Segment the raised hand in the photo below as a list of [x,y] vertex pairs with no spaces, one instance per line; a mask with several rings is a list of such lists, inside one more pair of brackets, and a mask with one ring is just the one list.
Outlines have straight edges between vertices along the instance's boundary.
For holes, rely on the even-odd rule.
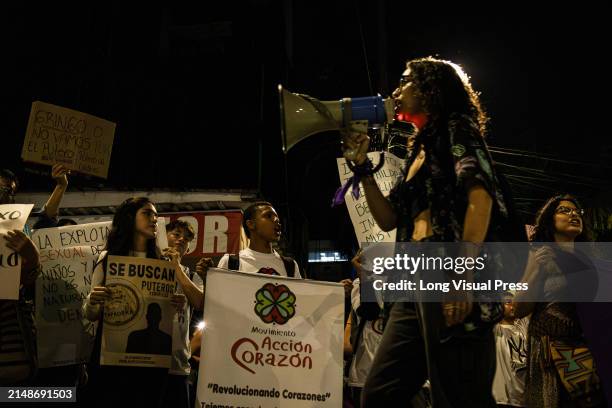
[[62,164],[56,164],[52,166],[52,170],[51,175],[54,180],[55,180],[57,184],[64,187],[68,185],[68,181],[67,177],[71,172],[69,169]]

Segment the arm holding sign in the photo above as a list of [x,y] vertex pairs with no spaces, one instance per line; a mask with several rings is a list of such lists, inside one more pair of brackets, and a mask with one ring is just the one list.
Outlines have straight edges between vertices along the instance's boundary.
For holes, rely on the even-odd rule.
[[[384,197],[372,175],[368,175],[361,178],[361,183],[364,189],[366,198],[370,211],[376,222],[382,230],[387,232],[396,228],[397,220],[397,216],[390,202]],[[346,132],[343,140],[345,159],[349,151],[356,151],[357,153],[351,157],[357,167],[362,166],[366,164],[370,138],[365,134],[360,133]]]
[[110,299],[111,291],[103,285],[104,277],[104,269],[103,262],[99,260],[94,270],[92,277],[91,288],[92,288],[83,307],[83,312],[87,319],[93,322],[99,320],[101,316],[101,310],[106,300]]
[[[204,300],[203,291],[198,288],[185,272],[180,262],[181,258],[179,251],[174,248],[167,248],[163,250],[163,255],[169,258],[175,265],[180,272],[177,272],[177,278],[182,289],[190,304],[197,310],[202,310]],[[177,307],[179,301],[177,297],[173,302],[177,302]]]
[[60,203],[67,188],[68,184],[67,174],[70,174],[70,170],[62,164],[54,164],[51,173],[53,179],[56,181],[56,185],[52,193],[38,215],[40,217],[33,227],[35,229],[49,228],[58,226],[58,219]]
[[70,170],[62,164],[56,164],[52,166],[52,177],[56,182],[55,188],[44,207],[44,211],[49,218],[54,218],[58,217],[60,204],[68,185],[67,175],[70,174]]

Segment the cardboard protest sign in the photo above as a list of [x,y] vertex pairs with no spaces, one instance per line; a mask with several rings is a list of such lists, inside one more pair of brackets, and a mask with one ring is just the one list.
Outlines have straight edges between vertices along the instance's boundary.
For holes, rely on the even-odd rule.
[[75,171],[107,179],[116,124],[112,122],[81,112],[38,101],[34,101],[32,105],[24,142],[22,150],[22,157],[24,161],[51,165],[60,163]]
[[37,342],[39,366],[43,368],[81,363],[89,360],[95,336],[95,325],[82,316],[82,306],[90,290],[93,271],[97,260],[104,247],[111,228],[111,222],[89,224],[34,230],[32,234],[32,240],[39,249],[42,269],[41,275],[36,282],[36,310]]
[[110,365],[170,368],[171,362],[173,321],[176,310],[170,303],[170,299],[177,290],[176,274],[180,272],[173,263],[154,259],[116,256],[108,256],[105,286],[112,291],[111,299],[106,302],[104,308],[104,323],[102,332],[101,365]]
[[197,392],[198,406],[249,406],[266,408],[279,407],[339,407],[342,403],[342,355],[344,304],[343,287],[338,284],[231,271],[210,268],[207,275],[207,291],[205,300],[206,326],[202,335],[202,347]]
[[7,231],[14,230],[22,230],[33,207],[33,204],[5,204],[0,206],[0,299],[8,299],[17,300],[19,297],[19,293],[21,270],[21,259],[18,253],[7,247],[5,238]]
[[[351,220],[353,224],[359,245],[365,242],[395,242],[396,234],[396,230],[386,232],[381,230],[370,213],[363,188],[360,183],[360,195],[358,199],[355,199],[352,194],[352,188],[345,194],[345,200]],[[405,166],[405,162],[389,152],[385,152],[384,157],[385,163],[381,169],[374,174],[374,178],[383,195],[387,197],[392,189],[402,176],[402,170]],[[349,168],[344,158],[338,158],[337,160],[340,182],[342,186],[353,174]],[[373,163],[376,168],[380,158],[380,153],[374,152],[369,152],[368,156]]]

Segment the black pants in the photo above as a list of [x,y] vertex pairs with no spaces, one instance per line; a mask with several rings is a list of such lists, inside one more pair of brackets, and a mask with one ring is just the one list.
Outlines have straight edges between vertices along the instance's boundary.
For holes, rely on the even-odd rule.
[[179,375],[169,374],[167,377],[164,393],[162,407],[167,408],[189,408],[194,405],[190,405],[189,387],[188,380],[188,375]]
[[168,376],[168,369],[159,368],[126,367],[114,366],[101,366],[91,385],[92,389],[89,396],[92,400],[89,406],[94,407],[114,408],[123,407],[138,408],[136,407],[156,408],[162,406],[162,399]]
[[389,319],[362,393],[362,407],[367,408],[381,406],[390,407],[409,406],[412,399],[420,390],[428,376],[431,383],[434,408],[466,407],[475,408],[496,406],[491,394],[493,378],[495,371],[495,345],[492,329],[479,329],[466,335],[450,337],[441,343],[439,332],[442,327],[442,316],[440,305],[435,303],[420,304],[417,309],[412,303],[395,303],[392,308]]

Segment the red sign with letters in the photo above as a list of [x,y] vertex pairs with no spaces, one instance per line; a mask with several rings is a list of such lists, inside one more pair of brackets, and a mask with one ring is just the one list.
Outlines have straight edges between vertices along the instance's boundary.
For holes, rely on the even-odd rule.
[[242,219],[242,213],[239,211],[212,211],[210,212],[187,212],[164,214],[159,214],[167,219],[166,224],[175,219],[179,219],[188,223],[192,226],[195,232],[195,237],[191,243],[185,257],[205,257],[220,256],[227,253],[238,253],[240,248],[240,242]]

